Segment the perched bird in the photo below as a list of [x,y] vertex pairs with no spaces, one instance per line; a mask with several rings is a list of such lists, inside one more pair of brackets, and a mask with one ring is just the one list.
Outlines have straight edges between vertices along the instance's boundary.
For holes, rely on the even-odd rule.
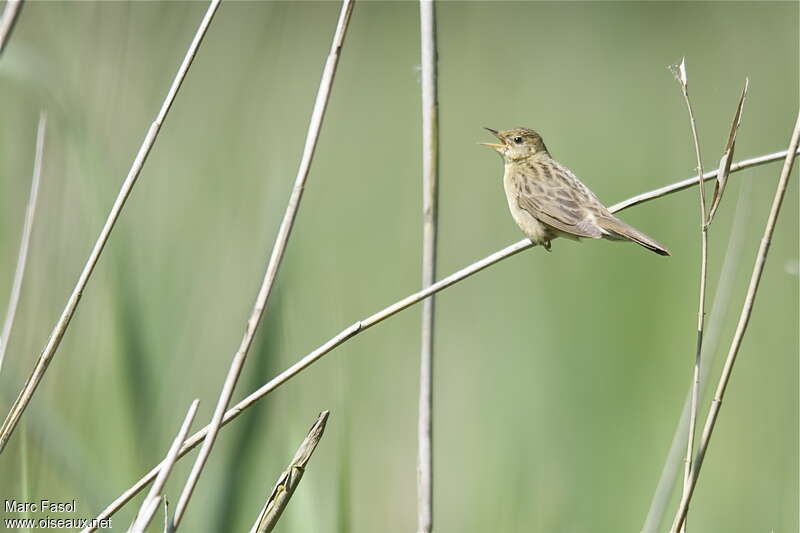
[[660,255],[670,255],[669,251],[656,241],[615,217],[583,183],[567,168],[552,158],[538,133],[525,127],[501,131],[485,128],[500,140],[501,144],[480,143],[497,151],[504,158],[505,167],[503,181],[509,208],[515,221],[525,235],[533,242],[542,246],[549,251],[552,239],[560,236],[573,239],[588,238],[632,241]]

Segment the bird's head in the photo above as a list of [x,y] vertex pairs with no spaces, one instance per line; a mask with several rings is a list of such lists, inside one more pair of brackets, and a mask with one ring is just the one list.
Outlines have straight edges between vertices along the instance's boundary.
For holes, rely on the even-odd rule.
[[516,128],[507,130],[499,131],[488,128],[484,128],[495,136],[502,143],[479,143],[497,151],[507,162],[524,160],[533,157],[544,155],[549,155],[541,137],[538,133],[530,129],[524,128]]

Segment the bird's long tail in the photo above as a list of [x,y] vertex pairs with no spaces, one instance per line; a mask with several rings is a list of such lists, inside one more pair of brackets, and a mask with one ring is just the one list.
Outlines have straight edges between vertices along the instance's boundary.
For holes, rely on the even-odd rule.
[[606,237],[611,239],[628,240],[632,241],[662,256],[671,256],[670,252],[662,245],[650,237],[615,217],[604,217],[598,220],[598,222],[602,229],[607,233]]

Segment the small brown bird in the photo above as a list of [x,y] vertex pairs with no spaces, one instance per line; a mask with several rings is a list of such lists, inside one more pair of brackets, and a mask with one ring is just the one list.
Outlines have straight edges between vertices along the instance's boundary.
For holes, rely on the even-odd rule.
[[669,251],[656,241],[615,217],[583,183],[567,168],[552,158],[538,133],[525,127],[501,131],[485,128],[500,140],[502,144],[480,143],[497,151],[504,158],[505,166],[503,181],[509,208],[516,223],[531,241],[542,246],[549,251],[552,239],[560,236],[573,239],[588,238],[632,241],[660,255],[670,255]]

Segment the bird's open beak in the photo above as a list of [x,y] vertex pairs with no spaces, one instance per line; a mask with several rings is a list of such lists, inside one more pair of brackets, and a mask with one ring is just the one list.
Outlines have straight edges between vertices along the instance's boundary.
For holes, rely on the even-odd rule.
[[[498,152],[502,153],[505,147],[504,144],[488,143],[478,143],[484,146],[491,148]],[[501,141],[505,140],[499,135],[498,131],[490,128],[483,128],[491,133]]]

